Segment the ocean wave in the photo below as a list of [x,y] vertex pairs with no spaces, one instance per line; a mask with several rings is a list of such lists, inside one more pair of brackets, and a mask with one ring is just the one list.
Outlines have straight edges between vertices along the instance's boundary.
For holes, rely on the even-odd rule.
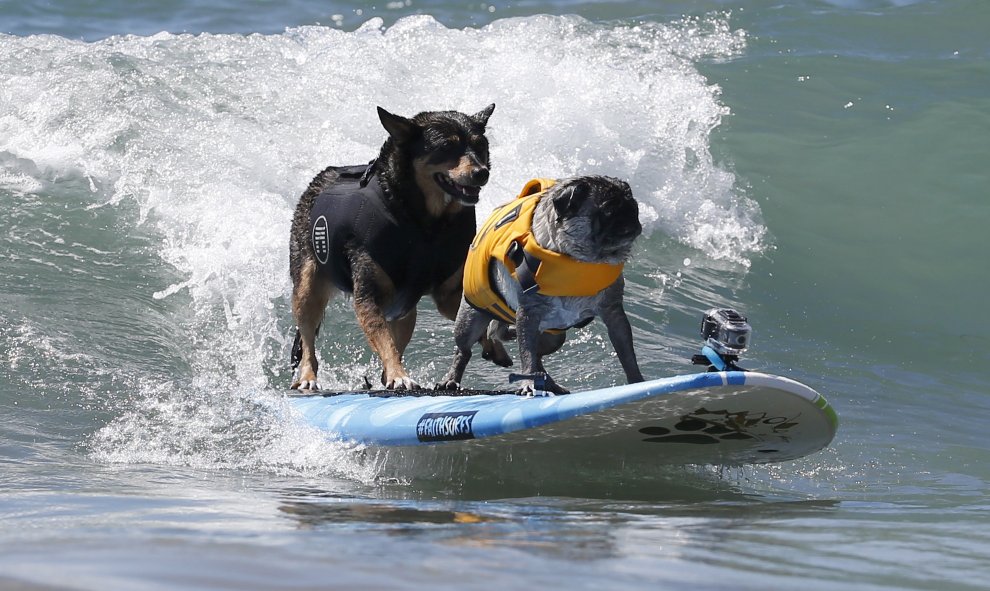
[[[48,35],[24,37],[0,36],[0,78],[5,80],[0,105],[0,191],[29,193],[69,178],[76,179],[76,198],[90,208],[138,210],[137,223],[161,240],[151,251],[178,281],[149,289],[157,300],[175,300],[176,316],[187,326],[193,382],[223,388],[265,389],[288,346],[288,228],[296,199],[313,175],[327,165],[363,163],[375,156],[385,134],[375,114],[376,104],[406,116],[422,110],[451,109],[474,112],[493,102],[497,105],[489,127],[494,173],[478,207],[479,218],[515,194],[528,178],[602,174],[628,179],[640,202],[646,233],[661,232],[708,256],[745,267],[765,246],[759,206],[740,189],[732,172],[714,162],[710,152],[711,133],[729,112],[719,99],[719,89],[698,72],[697,61],[731,58],[746,49],[746,36],[720,16],[667,23],[597,24],[575,16],[540,16],[501,19],[481,28],[450,29],[428,16],[407,16],[388,28],[374,18],[353,32],[311,25],[272,35],[125,35],[89,43]],[[216,438],[217,451],[199,455],[189,450],[206,435],[193,433],[185,440],[165,439],[190,422],[187,407],[210,434],[217,409],[206,398],[187,398],[184,386],[173,386],[168,395],[157,389],[138,396],[136,410],[123,413],[95,437],[95,448],[107,461],[197,462],[231,450]],[[273,450],[285,439],[273,438],[259,448]]]

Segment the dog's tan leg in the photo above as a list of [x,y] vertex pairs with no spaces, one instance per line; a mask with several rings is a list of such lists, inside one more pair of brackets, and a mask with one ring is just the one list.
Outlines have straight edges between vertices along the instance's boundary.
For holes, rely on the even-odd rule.
[[420,386],[409,377],[401,363],[401,352],[398,347],[389,323],[386,319],[382,307],[384,302],[391,300],[394,289],[392,282],[380,267],[365,255],[357,253],[350,258],[354,280],[354,307],[357,319],[371,347],[381,360],[383,367],[383,385],[388,389],[414,389]]
[[316,263],[312,260],[305,260],[302,265],[299,282],[293,286],[292,310],[300,334],[301,346],[301,358],[297,378],[292,384],[291,388],[306,391],[315,391],[319,389],[317,379],[318,363],[316,357],[315,343],[316,333],[324,317],[325,309],[335,290],[329,280],[318,276]]
[[416,324],[417,312],[415,308],[401,318],[388,323],[391,334],[397,350],[401,359],[407,346],[411,339]]
[[386,320],[379,306],[370,297],[360,297],[355,285],[354,309],[358,320],[372,348],[382,361],[383,367],[383,385],[388,389],[413,389],[418,388],[418,384],[411,379],[405,371],[401,362],[401,354],[393,337],[389,324]]

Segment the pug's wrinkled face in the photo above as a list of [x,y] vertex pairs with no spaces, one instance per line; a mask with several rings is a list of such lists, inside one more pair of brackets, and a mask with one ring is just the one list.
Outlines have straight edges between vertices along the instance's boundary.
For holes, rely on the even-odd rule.
[[643,232],[639,220],[638,205],[628,184],[618,179],[602,176],[584,176],[565,180],[552,188],[551,196],[557,216],[557,241],[570,255],[583,260],[606,262],[623,262],[628,258],[633,242]]

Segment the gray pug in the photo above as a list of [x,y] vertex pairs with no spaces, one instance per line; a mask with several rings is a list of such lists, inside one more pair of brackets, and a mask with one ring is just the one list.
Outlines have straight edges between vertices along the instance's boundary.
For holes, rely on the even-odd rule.
[[[533,381],[538,375],[544,379],[543,390],[557,394],[569,393],[548,376],[541,358],[558,350],[566,340],[565,329],[583,325],[601,316],[629,383],[643,381],[634,351],[630,324],[623,307],[624,281],[621,270],[629,256],[633,242],[642,233],[637,204],[627,183],[617,179],[601,176],[586,176],[554,181],[531,181],[519,198],[495,210],[472,244],[465,270],[465,289],[454,325],[456,350],[453,362],[437,389],[458,389],[473,346],[484,334],[502,340],[513,337],[508,325],[514,321],[523,375],[517,387],[518,394],[531,395],[540,387]],[[485,283],[480,293],[496,294],[487,301],[472,284],[479,282]],[[495,236],[501,230],[514,232],[511,239]],[[528,211],[523,203],[527,198],[537,200]],[[503,246],[487,246],[486,241],[500,241]]]

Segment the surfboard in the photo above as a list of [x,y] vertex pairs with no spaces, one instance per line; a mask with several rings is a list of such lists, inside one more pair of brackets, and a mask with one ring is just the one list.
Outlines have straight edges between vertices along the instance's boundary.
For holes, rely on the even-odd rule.
[[556,396],[525,397],[506,392],[380,391],[326,392],[290,395],[290,407],[307,423],[323,431],[328,438],[376,447],[411,451],[427,448],[455,453],[503,449],[525,454],[538,451],[542,455],[643,464],[709,464],[729,466],[778,462],[799,458],[819,451],[832,441],[838,426],[837,415],[823,396],[808,386],[784,377],[749,371],[726,371],[689,374]]

